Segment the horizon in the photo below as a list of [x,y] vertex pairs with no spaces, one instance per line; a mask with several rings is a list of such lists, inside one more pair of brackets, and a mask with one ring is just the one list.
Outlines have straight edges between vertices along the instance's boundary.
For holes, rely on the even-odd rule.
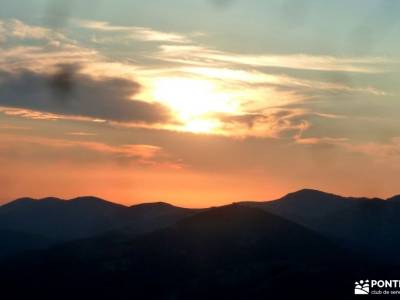
[[138,0],[93,1],[2,0],[0,17],[0,185],[6,187],[0,191],[0,203],[26,195],[38,198],[49,195],[65,198],[94,193],[99,197],[121,203],[143,203],[159,199],[182,207],[205,207],[249,199],[257,202],[275,198],[306,186],[338,194],[388,198],[397,193],[400,170],[400,120],[397,113],[400,109],[400,52],[398,11],[400,2],[375,0],[337,1],[325,4],[320,1],[256,0],[180,0],[143,2]]
[[115,204],[121,205],[127,207],[150,204],[165,204],[170,205],[175,207],[191,209],[206,209],[215,207],[219,207],[251,202],[258,203],[277,201],[282,199],[290,195],[295,194],[299,194],[302,192],[312,192],[321,193],[327,195],[332,195],[344,198],[344,199],[349,198],[368,200],[376,200],[387,201],[397,196],[400,196],[400,193],[391,196],[386,198],[374,197],[368,197],[361,195],[346,195],[336,194],[324,191],[308,188],[304,188],[299,190],[298,190],[284,194],[277,198],[272,199],[256,200],[250,200],[252,199],[232,201],[228,202],[210,206],[196,207],[178,205],[173,202],[162,201],[136,202],[126,202],[114,201],[110,199],[107,199],[93,195],[83,195],[67,198],[66,199],[53,196],[48,196],[44,197],[34,198],[28,196],[15,198],[15,199],[0,203],[0,207],[14,202],[19,200],[28,199],[36,201],[40,201],[48,199],[54,199],[64,201],[71,201],[79,199],[92,198],[110,203]]

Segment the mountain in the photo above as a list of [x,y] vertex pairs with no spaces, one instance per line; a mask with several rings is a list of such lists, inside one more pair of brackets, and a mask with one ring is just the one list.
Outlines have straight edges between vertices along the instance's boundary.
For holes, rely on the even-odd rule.
[[350,208],[356,206],[359,201],[370,200],[366,198],[345,197],[310,189],[304,189],[299,191],[289,194],[277,200],[265,202],[242,202],[245,204],[253,207],[257,207],[273,213],[296,221],[302,223],[305,221],[312,219],[317,219],[322,218],[330,214],[345,210]]
[[392,202],[400,202],[400,195],[396,195],[392,197],[387,199],[387,201]]
[[0,258],[8,255],[15,254],[27,251],[43,249],[47,248],[54,243],[53,241],[44,237],[37,235],[30,234],[9,230],[4,230],[0,229],[0,239],[1,243],[0,252]]
[[[306,189],[293,193],[289,194],[277,200],[266,202],[244,202],[243,205],[260,208],[264,210],[278,215],[293,221],[333,239],[339,242],[344,246],[365,255],[377,257],[384,260],[394,261],[393,255],[400,250],[400,220],[398,217],[400,214],[400,203],[398,196],[385,200],[377,198],[365,198],[345,197],[313,190]],[[395,261],[400,261],[397,257]]]
[[314,228],[328,236],[336,238],[340,240],[349,248],[355,249],[359,252],[367,254],[372,257],[378,258],[389,263],[400,262],[398,255],[400,248],[400,203],[391,201],[373,200],[367,201],[359,201],[354,206],[342,211],[333,213],[315,221],[310,223]]
[[341,274],[341,278],[346,278],[351,263],[359,270],[359,260],[350,253],[323,236],[304,227],[262,210],[238,205],[230,205],[225,207],[212,208],[184,219],[171,226],[143,235],[128,239],[115,236],[96,238],[80,242],[72,242],[41,252],[7,261],[0,265],[0,279],[4,286],[13,287],[23,282],[26,289],[39,287],[44,282],[49,286],[60,291],[87,289],[92,290],[92,296],[109,294],[114,296],[131,295],[161,299],[215,299],[223,297],[247,299],[255,299],[290,294],[296,295],[308,292],[313,282],[313,296],[330,289],[333,275]]
[[319,226],[321,221],[332,216],[337,214],[339,215],[350,210],[358,210],[363,208],[368,203],[377,203],[378,206],[385,206],[387,201],[377,198],[368,198],[362,197],[358,198],[354,197],[345,197],[310,189],[305,189],[289,194],[279,199],[265,202],[241,202],[242,205],[259,208],[291,220],[314,229],[315,226]]
[[17,231],[42,236],[57,241],[65,241],[91,237],[113,231],[118,230],[127,231],[131,234],[141,234],[171,224],[184,217],[197,211],[177,207],[163,203],[154,203],[137,205],[129,207],[109,202],[99,198],[93,197],[80,197],[69,200],[64,200],[56,198],[47,198],[36,200],[29,198],[24,198],[16,200],[0,207],[0,229]]
[[204,209],[192,209],[177,207],[167,203],[161,202],[157,202],[153,203],[149,203],[134,205],[124,211],[124,225],[117,230],[122,231],[130,235],[147,233],[173,224],[187,217],[202,211]]
[[[115,204],[93,197],[82,197],[66,201],[55,198],[36,200],[28,198],[20,199],[0,207],[0,239],[3,244],[11,245],[2,258],[0,253],[0,283],[14,292],[48,291],[65,297],[69,292],[90,298],[124,299],[129,295],[134,298],[163,299],[289,299],[304,295],[312,299],[341,299],[353,293],[354,281],[363,278],[396,278],[400,264],[397,254],[400,250],[400,205],[396,198],[387,199],[343,197],[314,190],[302,190],[269,202],[248,202],[197,210],[176,207],[162,202],[136,205],[129,207]],[[57,237],[56,243],[49,237]]]
[[118,216],[122,213],[124,206],[115,204],[93,197],[82,197],[66,201],[56,198],[45,198],[40,200],[26,199],[20,199],[0,207],[0,228],[20,231],[34,234],[38,234],[56,240],[66,240],[87,237],[95,235],[110,229],[118,224]]
[[[51,197],[38,200],[30,198],[21,198],[0,207],[0,230],[16,232],[48,239],[52,244],[80,239],[89,239],[95,236],[104,235],[123,235],[128,238],[147,233],[172,225],[181,220],[204,211],[177,207],[163,202],[141,204],[128,207],[113,203],[94,197],[82,197],[66,200]],[[385,201],[377,198],[372,199],[364,198],[345,197],[310,189],[304,189],[287,195],[277,200],[265,202],[241,202],[242,206],[258,208],[296,223],[337,241],[347,248],[359,250],[370,255],[385,256],[400,249],[400,222],[397,217],[400,213],[399,195]],[[388,242],[395,246],[390,247]],[[21,252],[26,247],[21,247]]]

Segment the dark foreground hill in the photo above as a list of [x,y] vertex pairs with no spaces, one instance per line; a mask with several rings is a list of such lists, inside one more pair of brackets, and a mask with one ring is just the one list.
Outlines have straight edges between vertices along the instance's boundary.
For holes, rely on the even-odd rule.
[[39,200],[21,199],[0,207],[0,283],[7,290],[26,293],[30,297],[36,293],[48,292],[53,300],[65,296],[76,299],[291,299],[299,297],[310,299],[352,299],[355,280],[371,278],[398,278],[400,266],[398,255],[400,248],[400,202],[398,196],[387,200],[344,197],[312,190],[303,190],[269,202],[248,202],[201,210],[184,209],[164,203],[145,204],[126,207],[92,197],[79,198],[68,201],[52,198]]
[[91,290],[93,296],[110,295],[124,299],[124,295],[134,295],[140,299],[218,299],[224,298],[258,299],[275,298],[285,295],[308,294],[311,288],[314,296],[322,295],[331,289],[333,279],[338,287],[335,293],[339,295],[346,292],[352,293],[353,279],[349,278],[349,274],[356,276],[365,269],[363,261],[321,235],[292,222],[261,210],[237,205],[223,207],[214,208],[185,219],[170,227],[137,237],[130,238],[113,235],[60,245],[49,250],[7,260],[0,267],[0,280],[5,286],[18,288],[22,281],[26,290],[54,289],[62,293],[73,290]]
[[0,257],[2,257],[16,253],[20,252],[22,250],[28,251],[31,250],[45,249],[54,244],[54,241],[39,235],[32,234],[10,230],[0,229],[0,239],[1,243],[0,252]]

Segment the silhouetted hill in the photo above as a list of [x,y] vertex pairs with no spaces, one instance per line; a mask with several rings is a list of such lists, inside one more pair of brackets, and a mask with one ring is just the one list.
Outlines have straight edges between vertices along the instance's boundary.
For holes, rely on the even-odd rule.
[[[394,201],[385,201],[378,199],[348,198],[311,190],[302,190],[271,202],[257,203],[251,202],[199,210],[180,208],[164,203],[141,204],[128,207],[113,204],[97,198],[79,198],[69,201],[51,198],[43,200],[21,199],[0,208],[0,224],[4,218],[11,224],[22,222],[26,230],[33,221],[23,223],[23,216],[31,218],[44,218],[43,224],[50,226],[67,225],[84,216],[94,218],[96,225],[95,236],[87,236],[83,239],[70,240],[47,249],[27,252],[0,260],[0,283],[16,292],[23,281],[24,291],[55,290],[56,295],[67,295],[68,291],[82,295],[85,290],[91,298],[102,298],[125,299],[128,294],[135,298],[162,299],[287,299],[304,295],[309,299],[344,299],[353,294],[354,281],[363,278],[395,278],[400,264],[395,258],[400,248],[398,241],[399,223],[399,204]],[[85,221],[78,226],[70,228],[71,232],[88,228]],[[61,222],[46,214],[60,215]],[[389,263],[380,257],[389,257]]]
[[41,236],[8,230],[4,230],[0,229],[0,239],[1,243],[0,252],[0,257],[6,256],[8,255],[20,253],[26,251],[44,249],[54,244],[54,241],[53,241]]
[[392,197],[387,199],[387,201],[394,202],[400,202],[400,195],[396,195]]
[[93,197],[83,197],[66,201],[56,198],[46,198],[39,200],[25,199],[21,199],[0,207],[0,228],[15,230],[28,233],[37,234],[57,240],[66,240],[87,237],[103,232],[118,225],[118,217],[122,212],[124,206],[112,203]]
[[129,231],[130,235],[144,233],[171,224],[195,211],[176,207],[163,203],[156,203],[144,204],[128,207],[110,202],[94,197],[80,197],[69,200],[64,200],[56,198],[47,198],[36,200],[29,198],[24,198],[16,200],[0,207],[0,228],[39,235],[55,240],[61,241],[65,241],[90,237],[117,230]]
[[[30,198],[21,198],[0,207],[0,229],[46,238],[55,243],[89,238],[102,235],[109,236],[120,236],[126,239],[172,225],[185,218],[204,211],[177,207],[163,202],[141,204],[128,207],[110,202],[94,197],[83,197],[67,200],[50,197],[38,200]],[[242,205],[258,208],[297,223],[335,240],[350,249],[371,255],[387,257],[389,253],[395,253],[400,247],[400,222],[398,216],[400,212],[400,206],[397,195],[387,200],[347,197],[340,196],[315,190],[305,189],[287,195],[275,201],[263,202],[243,202]]]
[[350,208],[328,215],[309,224],[315,228],[327,235],[341,240],[347,247],[359,252],[369,254],[370,256],[390,263],[399,262],[398,253],[400,249],[400,203],[393,201],[370,200],[368,201],[360,201]]
[[1,206],[0,206],[2,210],[11,209],[17,209],[21,207],[26,207],[24,206],[30,205],[36,201],[35,199],[27,197],[23,198],[20,198],[10,202]]
[[265,202],[243,202],[247,205],[264,209],[275,214],[294,220],[301,223],[305,220],[322,218],[327,215],[347,209],[356,206],[359,201],[370,200],[366,198],[356,198],[350,197],[348,198],[332,194],[310,189],[304,189],[299,191],[289,194],[277,200]]
[[[234,256],[241,259],[247,256],[267,255],[271,258],[275,256],[286,257],[288,251],[291,252],[290,248],[300,243],[308,247],[304,254],[300,248],[295,255],[312,257],[315,245],[323,246],[327,249],[334,246],[329,242],[317,234],[303,227],[262,210],[235,205],[230,205],[211,209],[180,221],[175,225],[164,230],[156,232],[148,236],[157,244],[161,245],[169,241],[177,248],[169,247],[167,251],[182,253],[187,253],[191,256],[197,257],[197,261],[205,259],[209,262],[213,259],[214,254],[216,259],[214,263],[220,263],[225,257],[229,257],[224,250],[230,249],[230,254],[237,251]],[[209,253],[205,257],[204,253]]]
[[245,205],[262,209],[273,213],[305,225],[309,225],[313,220],[318,221],[333,214],[340,213],[349,209],[357,209],[362,203],[371,202],[375,202],[385,204],[384,200],[377,198],[368,198],[362,197],[358,198],[354,197],[345,197],[310,189],[305,189],[289,194],[277,200],[264,202],[241,202]]
[[400,214],[400,203],[397,196],[387,200],[383,200],[378,198],[366,198],[344,197],[313,190],[302,190],[297,192],[289,194],[278,200],[267,202],[245,202],[242,204],[260,208],[296,222],[333,239],[350,249],[354,251],[380,259],[390,261],[399,260],[393,256],[400,250],[400,220],[398,217]]
[[178,207],[162,202],[156,202],[154,203],[149,203],[134,205],[128,208],[125,212],[125,222],[124,227],[119,229],[120,232],[123,228],[125,233],[134,234],[141,234],[150,232],[171,225],[184,218],[202,211],[202,209],[190,209]]
[[[162,299],[219,299],[223,297],[247,299],[262,299],[290,294],[295,295],[305,293],[314,286],[313,295],[320,295],[321,291],[331,290],[330,274],[340,274],[345,279],[350,262],[358,267],[358,259],[317,233],[282,218],[258,209],[234,205],[210,209],[187,218],[167,228],[130,239],[112,236],[65,244],[43,252],[8,261],[0,265],[0,278],[4,284],[11,287],[23,281],[27,288],[37,287],[44,281],[47,285],[60,290],[77,289],[89,289],[93,291],[92,296],[109,294],[115,296],[122,295]],[[286,288],[290,281],[290,289]]]

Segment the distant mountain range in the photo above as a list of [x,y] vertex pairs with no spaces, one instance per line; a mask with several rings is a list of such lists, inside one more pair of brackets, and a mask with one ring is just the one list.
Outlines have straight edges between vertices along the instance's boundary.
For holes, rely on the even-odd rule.
[[157,203],[141,204],[128,207],[110,202],[94,197],[80,197],[69,200],[64,200],[56,198],[46,198],[37,200],[29,198],[18,199],[0,207],[0,229],[16,232],[36,235],[47,239],[52,244],[78,239],[92,237],[114,231],[131,235],[141,234],[170,225],[183,218],[195,213],[200,210],[176,207],[166,203]]
[[55,289],[59,291],[90,290],[92,295],[113,297],[133,294],[139,297],[162,299],[219,299],[224,298],[257,299],[278,298],[284,295],[298,296],[304,294],[310,299],[327,299],[327,291],[337,299],[351,298],[354,281],[372,276],[397,277],[400,261],[397,254],[400,249],[400,195],[386,200],[376,199],[344,197],[313,190],[302,190],[287,195],[277,200],[265,202],[241,202],[226,206],[201,209],[186,209],[163,203],[140,204],[129,207],[112,203],[95,197],[84,197],[68,200],[49,198],[37,200],[26,198],[16,200],[0,207],[0,240],[2,245],[8,245],[0,250],[0,281],[3,285],[17,290],[22,281],[25,290]]
[[400,258],[396,254],[400,248],[400,196],[395,196],[386,200],[375,198],[365,198],[343,197],[314,190],[305,189],[294,193],[289,194],[282,198],[274,201],[266,202],[246,202],[241,205],[248,205],[252,207],[259,208],[293,221],[336,240],[346,247],[358,252],[365,253],[393,261],[400,262]]

